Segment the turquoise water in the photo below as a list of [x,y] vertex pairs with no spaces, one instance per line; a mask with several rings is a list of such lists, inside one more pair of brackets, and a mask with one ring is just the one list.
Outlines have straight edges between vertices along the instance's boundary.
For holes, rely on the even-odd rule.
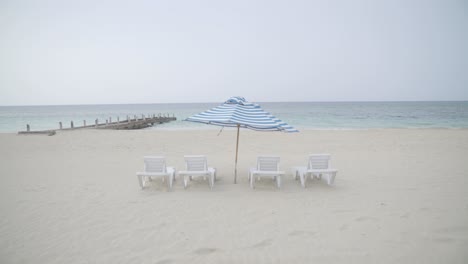
[[[262,108],[291,125],[299,129],[356,129],[379,128],[468,128],[468,102],[461,102],[295,102],[273,103],[260,103]],[[216,106],[216,103],[194,103],[192,104],[133,104],[111,105],[79,105],[57,106],[0,106],[0,132],[15,132],[26,129],[26,124],[30,124],[32,130],[55,129],[59,127],[58,122],[62,121],[65,127],[70,127],[70,121],[74,121],[75,126],[83,125],[83,119],[89,124],[93,124],[96,118],[102,123],[111,116],[113,121],[117,120],[118,115],[122,121],[128,115],[166,114],[177,117],[177,121],[155,126],[148,129],[219,129],[218,127],[183,121],[182,120],[192,115]]]

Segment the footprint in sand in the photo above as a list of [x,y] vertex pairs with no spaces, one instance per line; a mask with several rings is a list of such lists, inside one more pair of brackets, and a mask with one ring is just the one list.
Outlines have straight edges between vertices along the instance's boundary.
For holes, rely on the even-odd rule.
[[336,209],[338,210],[334,210],[331,212],[339,214],[344,213],[350,213],[355,212],[354,210],[340,209]]
[[287,235],[290,236],[302,236],[300,235],[310,236],[315,235],[316,232],[308,231],[296,230],[291,232]]
[[364,221],[368,221],[377,222],[378,220],[377,218],[365,216],[362,216],[357,218],[354,220],[360,222]]
[[409,218],[411,214],[409,213],[405,213],[401,215],[400,214],[400,218]]
[[349,225],[345,224],[340,227],[340,231],[344,231],[348,229],[348,226]]
[[260,248],[265,247],[271,245],[271,244],[273,240],[271,239],[266,239],[258,243],[253,245],[252,247],[255,248]]
[[40,185],[36,186],[28,186],[24,188],[24,191],[29,192],[42,192],[46,190],[47,188],[45,186],[41,186]]
[[468,228],[467,228],[463,226],[451,226],[453,227],[448,227],[436,229],[435,232],[444,234],[446,233],[457,234],[464,233],[468,231]]
[[159,260],[159,261],[155,263],[157,264],[169,264],[175,262],[171,259],[165,259],[161,260]]
[[218,250],[217,248],[200,248],[194,251],[194,253],[198,255],[204,255],[212,253]]
[[452,243],[456,241],[454,238],[444,237],[439,237],[441,238],[436,238],[435,241],[441,243]]

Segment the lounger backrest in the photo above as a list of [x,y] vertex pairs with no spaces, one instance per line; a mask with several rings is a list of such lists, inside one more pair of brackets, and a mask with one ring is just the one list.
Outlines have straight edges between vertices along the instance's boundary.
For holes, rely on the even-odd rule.
[[191,156],[184,156],[186,164],[186,170],[189,171],[207,171],[207,160],[206,156],[202,155],[193,155]]
[[330,156],[329,154],[312,154],[314,155],[310,155],[309,158],[308,169],[327,169],[329,168],[329,164]]
[[278,171],[279,169],[279,167],[280,157],[274,156],[259,156],[257,159],[257,170],[264,171]]
[[166,165],[165,158],[160,156],[145,156],[144,159],[144,168],[146,172],[160,172],[165,173],[166,171]]

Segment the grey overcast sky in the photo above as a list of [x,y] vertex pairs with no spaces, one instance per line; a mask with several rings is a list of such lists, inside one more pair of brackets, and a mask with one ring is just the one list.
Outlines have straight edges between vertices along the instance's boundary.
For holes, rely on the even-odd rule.
[[251,101],[373,101],[404,100],[468,100],[468,0],[365,0],[281,1],[264,0],[207,1],[175,0],[133,1],[67,0],[46,1],[0,0],[0,105],[87,104],[131,103],[221,102],[233,95],[240,95]]

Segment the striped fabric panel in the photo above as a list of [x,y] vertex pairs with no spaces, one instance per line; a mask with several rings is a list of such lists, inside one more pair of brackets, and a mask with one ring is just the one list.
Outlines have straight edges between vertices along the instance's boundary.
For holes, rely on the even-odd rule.
[[238,126],[254,130],[265,131],[299,132],[295,128],[278,119],[269,113],[265,111],[257,104],[247,102],[243,97],[232,97],[223,104],[188,118],[185,121],[197,122],[202,123],[230,127],[234,127]]

